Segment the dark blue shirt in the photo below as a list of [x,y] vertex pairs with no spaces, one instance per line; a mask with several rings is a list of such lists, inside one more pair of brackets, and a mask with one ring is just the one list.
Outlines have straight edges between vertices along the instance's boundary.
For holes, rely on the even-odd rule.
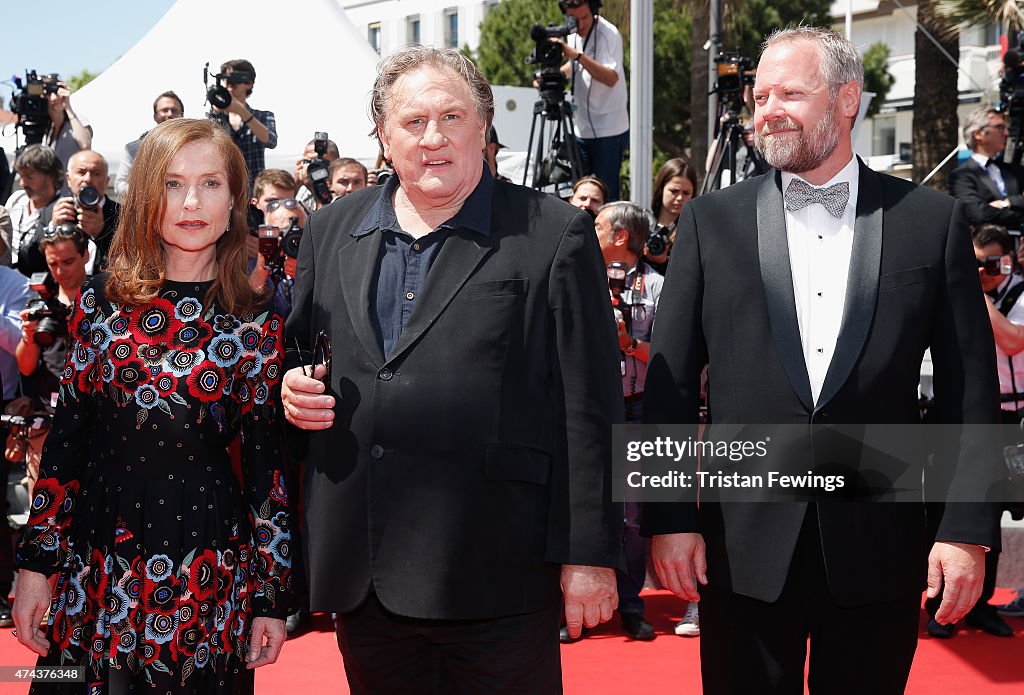
[[390,358],[409,319],[425,283],[426,277],[444,242],[451,232],[464,229],[490,237],[491,205],[493,190],[493,179],[487,166],[482,164],[483,173],[477,186],[454,216],[417,240],[400,228],[392,202],[399,183],[397,175],[390,177],[377,201],[352,236],[359,237],[379,231],[381,239],[376,271],[376,282],[372,283],[369,307],[379,342],[386,359]]

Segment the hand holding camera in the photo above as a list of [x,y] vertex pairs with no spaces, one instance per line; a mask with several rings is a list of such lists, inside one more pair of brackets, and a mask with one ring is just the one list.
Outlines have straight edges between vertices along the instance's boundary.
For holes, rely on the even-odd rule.
[[82,187],[77,196],[61,198],[55,205],[52,217],[52,223],[54,227],[66,224],[77,225],[85,235],[91,238],[97,237],[102,231],[105,223],[102,211],[99,205],[102,195],[96,188],[87,185]]

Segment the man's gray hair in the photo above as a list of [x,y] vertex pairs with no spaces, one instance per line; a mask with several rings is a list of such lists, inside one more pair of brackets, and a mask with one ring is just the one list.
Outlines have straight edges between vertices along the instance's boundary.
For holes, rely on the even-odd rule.
[[1002,118],[1002,114],[994,108],[985,106],[977,109],[971,112],[967,117],[963,126],[963,135],[966,146],[973,151],[976,145],[974,138],[974,134],[988,126],[989,116],[997,116]]
[[820,56],[820,72],[829,88],[830,93],[833,97],[843,85],[855,80],[863,90],[864,73],[862,60],[853,43],[841,35],[829,29],[806,26],[797,26],[773,31],[762,44],[762,54],[770,48],[779,44],[800,41],[808,41],[817,44]]
[[613,231],[620,229],[625,230],[629,236],[627,247],[631,253],[640,256],[643,252],[650,233],[651,217],[647,211],[634,203],[626,201],[615,201],[601,206],[598,210],[598,214],[607,211],[608,223]]
[[53,149],[47,146],[39,144],[33,144],[24,148],[14,161],[14,170],[19,172],[26,168],[48,176],[53,180],[57,189],[61,189],[65,168]]
[[378,63],[378,75],[374,84],[370,105],[370,117],[376,128],[382,128],[391,106],[394,85],[401,76],[426,66],[447,72],[463,80],[472,94],[478,115],[485,128],[489,128],[494,115],[494,100],[491,87],[472,61],[454,48],[440,48],[411,44],[384,58]]

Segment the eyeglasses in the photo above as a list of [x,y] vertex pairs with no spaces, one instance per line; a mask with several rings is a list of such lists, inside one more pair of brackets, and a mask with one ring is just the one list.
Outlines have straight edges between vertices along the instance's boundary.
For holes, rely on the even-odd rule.
[[985,126],[985,130],[994,130],[1002,132],[1008,131],[1008,126],[1005,124],[997,124],[995,125],[989,125]]
[[271,213],[282,206],[289,210],[293,210],[297,208],[299,204],[295,198],[282,199],[272,200],[267,203],[267,214]]
[[[326,331],[321,330],[314,341],[313,348],[309,365],[302,365],[303,374],[311,378],[315,378],[316,368],[322,365],[325,369],[324,373],[319,379],[329,390],[331,383],[331,379],[332,351],[330,339]],[[295,343],[300,355],[303,353],[297,339],[296,338]]]
[[589,0],[562,0],[561,5],[565,8],[573,9],[578,8],[589,3]]

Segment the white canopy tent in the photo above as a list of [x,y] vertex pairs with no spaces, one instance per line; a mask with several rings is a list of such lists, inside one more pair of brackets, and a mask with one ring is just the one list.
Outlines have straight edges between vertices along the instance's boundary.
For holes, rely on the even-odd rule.
[[[212,74],[228,59],[245,58],[254,64],[258,76],[249,103],[253,108],[274,111],[279,139],[276,149],[266,151],[266,166],[291,170],[316,130],[326,130],[344,155],[372,165],[379,151],[375,139],[368,137],[371,125],[367,109],[378,57],[335,0],[305,0],[299,3],[281,3],[277,0],[247,0],[244,12],[234,4],[199,0],[179,0],[149,32],[96,79],[71,96],[75,111],[91,123],[94,133],[93,148],[109,161],[112,182],[127,144],[153,126],[152,103],[159,93],[173,89],[183,100],[187,117],[202,117],[208,108],[202,78],[204,64],[209,61]],[[11,157],[15,149],[14,128],[8,125],[0,142]]]

